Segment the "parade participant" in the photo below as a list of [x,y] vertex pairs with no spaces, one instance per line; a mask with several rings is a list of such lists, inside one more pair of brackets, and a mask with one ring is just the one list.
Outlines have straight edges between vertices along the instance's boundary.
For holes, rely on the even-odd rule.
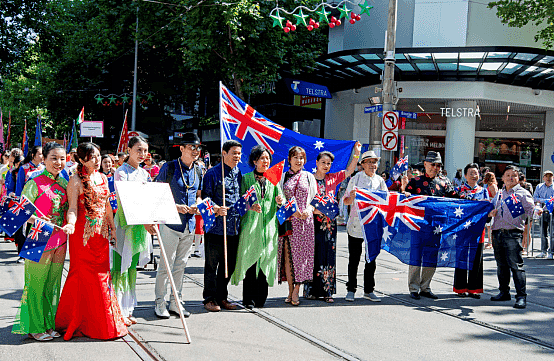
[[18,172],[17,182],[15,188],[15,195],[20,196],[26,181],[28,180],[28,173],[33,171],[37,169],[41,164],[43,160],[42,147],[40,146],[33,146],[25,159]]
[[297,212],[284,223],[279,232],[278,278],[279,282],[287,281],[289,288],[288,296],[284,301],[294,306],[300,305],[299,292],[301,284],[313,280],[314,255],[315,241],[313,213],[314,207],[310,204],[317,193],[317,182],[314,175],[302,169],[307,161],[305,150],[297,145],[289,149],[288,158],[290,169],[282,175],[281,186],[286,199],[296,198]]
[[[491,301],[506,301],[511,300],[509,282],[510,284],[510,270],[512,275],[516,291],[516,301],[513,307],[521,309],[526,308],[526,282],[524,266],[524,262],[521,254],[522,249],[521,245],[525,218],[533,213],[534,206],[533,199],[530,193],[519,185],[519,169],[512,165],[507,165],[501,178],[504,183],[503,189],[499,191],[493,200],[495,208],[491,213],[494,218],[494,222],[492,227],[494,256],[497,264],[497,275],[499,282],[499,293],[495,296],[491,297]],[[505,201],[512,196],[516,197],[523,207],[525,213],[514,218]]]
[[[227,301],[228,293],[227,287],[235,268],[240,230],[240,217],[238,213],[232,206],[241,197],[240,190],[242,179],[242,174],[237,166],[240,161],[242,152],[242,146],[238,141],[229,140],[222,145],[222,162],[209,169],[205,174],[202,189],[202,198],[210,197],[215,205],[216,215],[216,220],[212,228],[205,233],[204,243],[205,259],[203,301],[205,309],[211,312],[218,312],[223,308],[229,310],[235,310],[237,306]],[[228,277],[225,276],[224,238],[223,215],[226,219],[227,251],[227,265]],[[223,206],[223,184],[225,188],[225,206]]]
[[457,169],[455,176],[453,179],[452,183],[454,188],[456,189],[462,186],[464,182],[463,181],[462,173],[462,169]]
[[[442,166],[442,161],[440,153],[433,151],[429,151],[424,161],[425,174],[411,179],[406,189],[405,195],[410,196],[411,194],[418,195],[424,195],[440,197],[458,197],[450,181],[444,176],[439,173]],[[426,267],[409,265],[408,276],[408,283],[410,295],[413,299],[420,299],[421,296],[433,299],[439,298],[431,291],[430,283],[437,267]]]
[[[344,204],[351,205],[351,210],[349,220],[347,225],[349,258],[348,267],[348,276],[346,301],[354,302],[355,297],[355,293],[357,289],[357,276],[360,259],[364,242],[363,235],[363,229],[359,218],[357,206],[355,204],[355,188],[361,188],[373,190],[389,191],[383,178],[376,173],[379,163],[380,158],[371,150],[363,153],[360,159],[363,171],[358,173],[350,180],[345,193]],[[364,298],[374,302],[381,302],[380,298],[374,294],[375,280],[376,260],[369,262],[365,261],[364,272]]]
[[65,170],[69,177],[73,176],[75,174],[78,163],[77,159],[76,158],[77,152],[76,148],[72,148],[69,153],[68,158],[68,162],[67,160]]
[[127,155],[123,152],[118,152],[117,155],[116,164],[115,162],[116,168],[117,168],[121,166],[125,161]]
[[[55,329],[55,316],[60,294],[63,265],[65,260],[67,239],[66,233],[70,233],[75,229],[73,224],[64,224],[65,217],[68,206],[66,190],[68,182],[59,174],[65,168],[66,154],[64,147],[54,142],[44,145],[45,168],[40,175],[26,183],[22,192],[38,209],[35,215],[63,228],[56,228],[50,239],[49,243],[57,240],[57,247],[45,249],[39,262],[25,260],[25,284],[20,308],[11,333],[26,334],[38,341],[46,341],[61,336]],[[34,222],[34,216],[30,219]]]
[[111,157],[106,154],[101,157],[101,167],[100,169],[102,173],[108,177],[108,178],[113,176],[114,174],[113,162]]
[[[194,238],[195,222],[194,216],[197,212],[195,205],[201,201],[200,192],[202,181],[201,169],[193,164],[201,153],[201,145],[199,137],[194,133],[189,132],[182,135],[180,148],[181,157],[163,165],[155,181],[169,184],[181,220],[181,224],[165,224],[159,226],[159,231],[163,241],[172,276],[175,282],[179,299],[183,305],[181,292],[185,268],[191,251]],[[170,318],[167,308],[166,300],[169,278],[165,263],[161,263],[157,268],[155,291],[155,313],[158,318]],[[178,314],[179,308],[171,291],[169,298],[170,302],[169,311]],[[191,314],[182,307],[184,316],[188,318]]]
[[5,182],[5,176],[10,168],[10,164],[9,160],[11,151],[6,150],[6,151],[2,153],[0,167],[0,179],[1,195],[4,196],[6,195],[6,191],[4,186]]
[[278,207],[283,203],[284,197],[279,185],[275,186],[264,177],[264,173],[269,168],[272,158],[271,153],[264,147],[259,145],[252,148],[249,158],[249,164],[254,168],[253,172],[245,174],[242,178],[240,194],[245,194],[253,185],[259,201],[242,217],[235,269],[231,278],[231,283],[236,286],[243,279],[243,305],[248,308],[263,307],[268,296],[268,287],[273,287],[276,274],[276,266],[278,239],[278,223],[276,215]]
[[[155,234],[154,225],[128,225],[121,204],[118,204],[115,221],[117,241],[112,254],[112,260],[113,264],[111,272],[113,284],[123,318],[127,326],[138,323],[132,312],[137,304],[136,289],[137,267],[142,267],[149,262],[152,249],[151,237],[148,233]],[[148,151],[148,144],[144,138],[135,136],[130,138],[128,145],[128,156],[126,162],[116,170],[113,181],[151,182],[150,174],[139,166],[145,158]]]
[[16,196],[15,192],[16,188],[17,179],[19,172],[23,159],[22,155],[17,154],[17,155],[9,157],[13,157],[12,166],[6,175],[5,181],[6,191],[7,195],[14,197]]
[[[489,200],[495,197],[498,190],[498,185],[495,174],[491,172],[487,172],[484,176],[482,181],[483,187],[487,189]],[[492,248],[492,225],[493,219],[486,223],[485,228],[487,232],[487,241],[485,245],[485,249],[489,249]]]
[[152,154],[148,153],[144,161],[144,167],[143,167],[150,175],[152,179],[155,179],[159,173],[160,172],[160,168],[152,158]]
[[[326,302],[330,303],[334,302],[333,296],[336,292],[336,249],[337,227],[336,219],[331,219],[316,209],[314,212],[314,222],[315,248],[314,259],[313,280],[304,285],[304,296],[311,299],[323,297]],[[336,202],[336,198],[335,193],[338,185],[356,170],[361,151],[361,143],[356,142],[354,149],[354,154],[346,170],[341,171],[334,173],[328,173],[334,160],[334,155],[326,151],[319,153],[316,162],[316,171],[314,175],[317,182],[318,194],[333,197],[333,201]]]
[[[542,258],[546,257],[552,260],[554,251],[552,245],[552,241],[550,238],[550,248],[549,245],[549,235],[551,231],[550,227],[551,223],[551,213],[544,207],[542,215],[541,249],[541,253],[537,255],[538,258]],[[533,200],[542,206],[545,206],[546,202],[554,195],[553,172],[547,169],[543,174],[543,182],[538,185],[534,193]]]
[[[473,298],[479,299],[482,292],[483,294],[483,260],[482,258],[485,232],[484,228],[474,258],[472,269],[468,271],[467,269],[455,268],[453,290],[458,296],[462,297],[469,296]],[[461,182],[462,185],[455,190],[461,199],[476,200],[480,200],[489,201],[489,196],[488,191],[484,188],[478,185],[479,177],[479,166],[475,163],[469,163],[463,170],[465,178],[465,182]]]
[[74,226],[74,232],[70,232],[69,242],[70,266],[59,303],[55,321],[57,330],[65,332],[64,339],[68,340],[75,336],[83,336],[104,340],[117,338],[126,335],[127,331],[110,278],[109,249],[110,240],[115,241],[116,234],[111,207],[108,200],[109,190],[106,176],[98,171],[100,167],[100,150],[94,143],[79,143],[76,155],[78,163],[76,174],[70,178],[67,189],[69,208],[67,214],[67,222]]

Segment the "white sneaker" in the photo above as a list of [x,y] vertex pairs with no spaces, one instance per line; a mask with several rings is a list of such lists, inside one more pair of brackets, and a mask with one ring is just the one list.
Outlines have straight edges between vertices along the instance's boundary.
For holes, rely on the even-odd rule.
[[543,252],[539,253],[536,257],[537,258],[545,258],[547,256],[545,252]]
[[166,303],[165,300],[161,302],[156,302],[155,309],[155,313],[158,318],[162,318],[166,319],[170,318],[170,315],[167,309]]
[[[178,315],[179,315],[178,305],[174,302],[170,302],[169,311]],[[190,312],[189,312],[185,309],[183,304],[181,304],[182,308],[183,316],[186,318],[190,317]]]
[[371,301],[376,302],[381,302],[381,299],[378,297],[372,292],[370,293],[364,293],[363,297]]
[[350,291],[348,292],[347,293],[347,294],[345,298],[346,301],[353,302],[355,298],[355,293]]
[[545,258],[550,259],[554,259],[554,257],[553,253],[549,253],[547,257]]

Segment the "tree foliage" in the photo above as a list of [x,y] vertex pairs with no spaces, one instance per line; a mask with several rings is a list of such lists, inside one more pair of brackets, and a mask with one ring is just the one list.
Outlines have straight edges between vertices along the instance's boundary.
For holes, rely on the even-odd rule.
[[551,49],[554,44],[554,1],[550,0],[501,0],[489,3],[489,8],[497,8],[497,16],[501,19],[503,23],[507,24],[512,27],[522,27],[530,23],[534,24],[540,29],[535,36],[535,41],[542,41],[543,45],[546,49]]

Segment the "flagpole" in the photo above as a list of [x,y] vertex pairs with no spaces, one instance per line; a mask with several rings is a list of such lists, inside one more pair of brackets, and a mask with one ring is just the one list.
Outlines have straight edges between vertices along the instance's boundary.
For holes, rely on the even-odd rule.
[[[223,148],[223,141],[224,131],[223,133],[222,108],[221,104],[222,96],[222,87],[223,85],[221,81],[219,83],[219,94],[220,116],[220,124],[221,154],[222,181],[222,184],[223,208],[226,205],[225,200],[225,180],[224,171]],[[223,225],[224,247],[224,256],[225,274],[225,278],[228,278],[228,267],[227,244],[227,237],[226,220],[226,216],[223,216]]]

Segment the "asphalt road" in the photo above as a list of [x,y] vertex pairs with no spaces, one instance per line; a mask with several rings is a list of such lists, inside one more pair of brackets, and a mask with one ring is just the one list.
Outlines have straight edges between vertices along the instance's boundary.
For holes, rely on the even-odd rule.
[[[407,267],[385,251],[377,258],[376,293],[383,298],[381,303],[374,303],[362,298],[363,290],[359,289],[354,303],[344,301],[348,251],[344,227],[339,227],[337,251],[337,292],[334,304],[301,298],[301,306],[295,307],[284,303],[288,285],[283,284],[270,288],[268,301],[263,309],[228,311],[209,313],[202,306],[203,260],[193,257],[189,261],[183,287],[186,307],[193,315],[186,320],[192,343],[186,344],[180,320],[175,316],[168,320],[157,319],[153,312],[155,271],[150,270],[138,272],[137,291],[139,306],[134,312],[140,323],[131,327],[130,335],[120,340],[106,342],[80,338],[67,342],[62,339],[41,343],[10,333],[21,295],[23,284],[23,266],[15,263],[17,257],[13,244],[0,241],[0,360],[276,360],[326,360],[335,359],[358,360],[545,360],[554,357],[554,260],[525,258],[528,287],[528,307],[524,310],[512,309],[513,301],[493,303],[488,299],[497,292],[496,268],[492,250],[485,250],[485,293],[480,300],[456,297],[452,292],[453,269],[438,269],[430,286],[440,299],[412,301],[407,292]],[[242,287],[230,286],[231,297],[240,302]],[[360,262],[359,285],[363,285],[363,266]],[[535,248],[541,243],[535,239]]]

